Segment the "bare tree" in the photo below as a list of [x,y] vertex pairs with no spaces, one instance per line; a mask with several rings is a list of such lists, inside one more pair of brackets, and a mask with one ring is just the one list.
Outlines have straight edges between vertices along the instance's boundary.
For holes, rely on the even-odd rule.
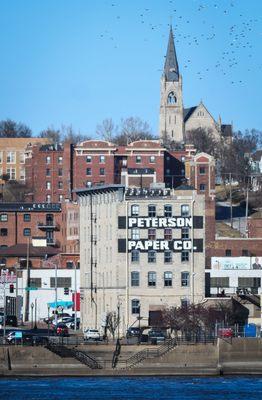
[[109,312],[106,317],[106,327],[112,335],[113,337],[114,340],[115,338],[115,334],[116,330],[119,325],[120,321],[116,312]]
[[218,152],[220,144],[219,140],[215,139],[213,132],[211,129],[197,128],[198,129],[191,130],[186,133],[186,143],[193,144],[197,151],[200,152],[205,152],[211,155],[216,156]]
[[60,130],[55,129],[52,127],[48,127],[47,129],[40,132],[40,137],[43,138],[48,138],[53,143],[60,143],[61,141],[61,134]]
[[10,119],[8,119],[0,121],[0,137],[5,138],[3,137],[10,138],[17,138],[22,137],[26,138],[32,136],[32,132],[30,128],[26,125],[20,122],[18,123]]
[[118,129],[115,125],[112,119],[113,118],[107,118],[103,120],[102,123],[97,125],[96,130],[97,135],[101,138],[107,141],[111,142],[113,141]]
[[124,119],[121,119],[120,130],[118,134],[114,138],[114,142],[119,145],[126,145],[132,142],[139,140],[153,140],[157,138],[152,135],[149,124],[138,117],[129,117]]

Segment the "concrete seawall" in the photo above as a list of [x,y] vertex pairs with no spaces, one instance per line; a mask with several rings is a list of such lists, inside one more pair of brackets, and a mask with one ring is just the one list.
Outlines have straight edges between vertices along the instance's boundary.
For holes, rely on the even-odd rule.
[[209,375],[232,374],[262,374],[262,339],[256,338],[234,338],[232,341],[228,340],[218,340],[217,344],[211,344],[181,345],[174,348],[171,351],[160,357],[146,359],[132,367],[126,369],[125,360],[126,359],[149,346],[122,346],[122,350],[121,355],[122,361],[115,370],[111,368],[111,363],[114,347],[109,345],[99,344],[98,346],[90,345],[79,347],[79,350],[83,350],[99,361],[103,367],[102,369],[91,369],[74,358],[69,357],[65,358],[59,356],[44,347],[16,346],[0,347],[0,376],[89,376],[164,375]]

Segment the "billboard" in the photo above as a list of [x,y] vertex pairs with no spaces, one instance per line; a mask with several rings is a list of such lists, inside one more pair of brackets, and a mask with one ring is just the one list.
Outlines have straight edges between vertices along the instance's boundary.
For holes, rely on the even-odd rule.
[[214,270],[241,270],[262,269],[262,257],[212,257],[211,260],[211,269]]

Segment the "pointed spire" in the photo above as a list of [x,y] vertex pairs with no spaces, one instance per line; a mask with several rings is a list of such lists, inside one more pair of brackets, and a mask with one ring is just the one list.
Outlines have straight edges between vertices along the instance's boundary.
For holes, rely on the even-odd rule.
[[179,70],[174,41],[172,27],[170,24],[170,29],[168,45],[165,63],[164,70],[164,74],[167,81],[178,81],[179,79]]

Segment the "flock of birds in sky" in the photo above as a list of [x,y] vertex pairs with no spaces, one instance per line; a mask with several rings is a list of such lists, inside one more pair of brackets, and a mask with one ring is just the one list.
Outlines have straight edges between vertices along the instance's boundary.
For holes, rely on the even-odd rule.
[[[176,6],[177,1],[171,0],[166,2],[171,18],[175,40],[176,48],[188,46],[189,50],[187,52],[190,56],[190,48],[205,46],[205,42],[223,41],[223,51],[218,55],[217,60],[207,58],[205,66],[202,70],[196,70],[196,66],[188,56],[185,60],[178,59],[181,66],[185,69],[193,68],[198,79],[201,80],[210,72],[215,69],[216,73],[223,75],[227,75],[231,84],[242,84],[246,82],[235,77],[239,74],[234,74],[234,70],[239,66],[241,67],[242,61],[250,60],[245,66],[247,72],[251,72],[254,63],[253,44],[252,45],[254,31],[258,29],[260,20],[257,18],[250,19],[245,13],[240,14],[235,9],[236,3],[233,1],[229,1],[225,9],[225,2],[214,2],[209,0],[200,4],[193,2],[189,5],[190,12],[182,16]],[[150,22],[150,18],[154,20],[153,11],[149,8],[145,8],[138,12],[137,22],[145,26],[152,32],[156,31],[158,32],[166,28],[167,23],[157,24]],[[228,17],[227,29],[222,31],[205,16],[205,11],[211,8],[213,12],[218,12],[217,20],[222,17]],[[111,34],[109,30],[100,33],[100,38],[112,40],[113,48],[118,49],[117,39]],[[120,4],[114,3],[106,3],[115,10],[115,16],[116,20],[121,20],[121,12]],[[198,21],[197,31],[192,35],[190,15],[195,13]],[[150,36],[144,37],[144,41],[150,40]],[[167,28],[166,34],[161,36],[167,39]],[[237,16],[237,23],[232,22]],[[262,65],[255,65],[261,70]],[[162,6],[165,7],[165,1]],[[234,16],[231,15],[234,10]],[[258,40],[262,40],[261,36]]]

